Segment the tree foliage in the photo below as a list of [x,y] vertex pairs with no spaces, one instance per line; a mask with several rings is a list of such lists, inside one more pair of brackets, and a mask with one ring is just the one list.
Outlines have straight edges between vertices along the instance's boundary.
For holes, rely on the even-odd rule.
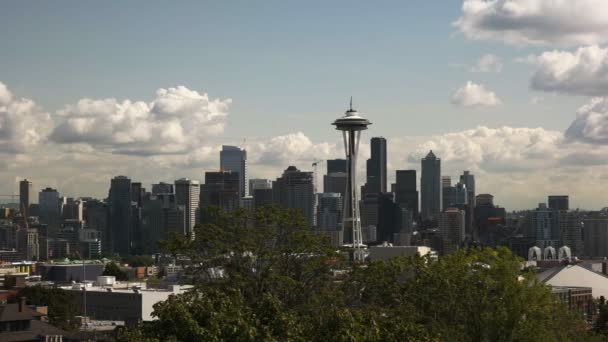
[[25,297],[28,305],[48,306],[48,317],[51,324],[68,331],[77,329],[79,325],[75,318],[78,313],[73,296],[67,291],[57,288],[49,288],[36,285],[38,286],[31,286],[20,289],[15,298],[10,300],[17,302],[18,298]]
[[148,255],[132,255],[124,258],[123,261],[125,263],[132,267],[135,267],[150,266],[154,265],[154,259],[152,256]]
[[209,223],[196,227],[196,239],[181,237],[162,243],[163,248],[170,253],[189,257],[190,265],[186,270],[194,289],[184,294],[171,296],[167,301],[156,304],[154,314],[158,320],[123,335],[122,340],[143,341],[446,341],[585,341],[590,339],[583,321],[569,312],[555,298],[547,287],[537,281],[533,275],[520,273],[520,260],[507,249],[477,249],[462,251],[435,261],[425,258],[396,258],[386,262],[349,263],[323,237],[308,230],[302,217],[295,212],[271,207],[256,211],[252,219],[245,210],[227,214],[215,210]]
[[123,281],[124,281],[128,280],[128,276],[126,272],[122,271],[118,265],[114,262],[110,262],[105,265],[105,266],[104,270],[102,274],[104,276],[115,276],[116,280]]

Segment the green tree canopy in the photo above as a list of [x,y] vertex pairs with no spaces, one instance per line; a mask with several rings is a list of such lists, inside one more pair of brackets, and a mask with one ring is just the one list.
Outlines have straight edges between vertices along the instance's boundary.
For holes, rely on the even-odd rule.
[[49,323],[67,331],[78,329],[79,325],[75,318],[78,313],[73,297],[69,292],[58,288],[49,288],[38,285],[22,288],[11,301],[17,301],[18,298],[25,297],[28,305],[48,306],[48,311]]
[[128,279],[128,275],[123,271],[120,268],[115,262],[110,262],[106,264],[103,272],[102,275],[107,276],[115,276],[116,280],[123,281],[129,280]]
[[591,338],[582,319],[569,312],[533,274],[520,272],[520,260],[507,249],[477,249],[462,251],[435,261],[425,258],[398,258],[385,262],[369,262],[352,265],[321,236],[308,230],[301,216],[297,212],[270,207],[255,211],[254,218],[240,210],[230,214],[214,211],[210,223],[195,227],[196,238],[180,237],[161,243],[164,249],[176,255],[186,256],[191,260],[186,272],[195,288],[185,294],[171,296],[167,301],[156,304],[154,313],[158,320],[123,335],[123,340],[170,341],[472,341],[587,341]]

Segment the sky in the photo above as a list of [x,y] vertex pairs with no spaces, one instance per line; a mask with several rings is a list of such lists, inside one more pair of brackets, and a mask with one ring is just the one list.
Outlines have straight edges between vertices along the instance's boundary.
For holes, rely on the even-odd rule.
[[153,1],[58,1],[50,2],[0,1],[0,195],[16,193],[18,179],[32,179],[36,191],[51,185],[67,196],[106,197],[111,177],[124,174],[145,185],[185,177],[202,180],[205,171],[218,170],[221,144],[235,144],[248,149],[248,177],[277,178],[289,164],[310,171],[312,161],[344,156],[339,135],[329,124],[346,111],[349,97],[353,96],[354,107],[374,124],[363,134],[358,175],[364,175],[364,159],[369,156],[369,137],[384,136],[388,141],[390,181],[396,169],[420,169],[420,160],[431,148],[442,161],[442,173],[455,181],[464,169],[476,175],[477,193],[493,193],[496,203],[510,210],[532,208],[552,194],[569,194],[572,207],[598,209],[608,205],[603,185],[608,178],[608,59],[608,1],[596,0],[332,1]]

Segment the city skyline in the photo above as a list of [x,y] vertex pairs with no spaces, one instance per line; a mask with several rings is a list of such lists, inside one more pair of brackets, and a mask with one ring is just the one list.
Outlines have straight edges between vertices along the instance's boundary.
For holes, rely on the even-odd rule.
[[[602,71],[608,67],[605,33],[608,27],[604,2],[589,0],[577,2],[574,14],[597,13],[597,20],[578,20],[584,23],[574,29],[559,20],[571,17],[569,8],[558,2],[537,7],[521,2],[522,17],[508,12],[503,1],[470,0],[443,5],[409,2],[391,9],[364,5],[320,4],[315,10],[294,5],[269,5],[268,15],[243,3],[239,10],[221,5],[210,6],[218,19],[211,20],[205,7],[192,3],[180,8],[147,9],[148,17],[138,27],[119,25],[142,8],[132,4],[122,9],[123,16],[109,16],[112,5],[100,12],[77,6],[59,9],[51,5],[3,4],[0,13],[0,29],[8,33],[0,38],[5,53],[0,60],[0,121],[7,123],[0,127],[0,194],[18,193],[18,182],[23,178],[33,181],[35,193],[49,186],[69,196],[106,197],[110,179],[121,174],[146,185],[183,178],[203,180],[205,171],[218,171],[221,145],[239,145],[248,151],[248,177],[274,179],[289,165],[312,172],[311,162],[343,157],[341,142],[325,124],[341,112],[351,94],[356,107],[374,123],[367,137],[387,137],[388,184],[394,183],[395,170],[414,169],[421,175],[419,161],[431,148],[442,161],[442,173],[455,179],[466,169],[476,175],[477,193],[490,193],[508,210],[532,208],[551,194],[570,194],[572,208],[599,209],[608,203],[601,187],[608,174],[604,161],[608,154],[606,81]],[[168,9],[174,14],[169,21],[181,18],[185,24],[155,28],[151,23]],[[369,158],[369,139],[363,139],[357,173],[365,176],[365,159]],[[111,24],[99,32],[90,29],[99,24],[98,13],[108,13]],[[25,15],[34,16],[44,10],[44,21],[20,20]],[[251,42],[243,43],[234,38],[245,33]],[[284,32],[264,36],[276,27],[285,27]],[[156,42],[167,42],[155,56]],[[223,20],[228,24],[214,29],[215,20]],[[332,39],[323,39],[322,32],[332,32]],[[207,39],[217,44],[200,48]],[[503,20],[506,24],[500,27],[491,20]],[[260,14],[246,17],[247,10]],[[359,25],[348,25],[354,17]],[[348,53],[354,46],[360,53]],[[314,19],[318,27],[307,25]],[[292,80],[272,75],[288,75]]]

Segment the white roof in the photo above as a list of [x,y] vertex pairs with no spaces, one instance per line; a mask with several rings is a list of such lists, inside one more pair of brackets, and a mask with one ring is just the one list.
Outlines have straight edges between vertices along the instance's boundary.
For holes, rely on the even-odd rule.
[[592,288],[593,297],[598,297],[603,296],[608,299],[608,277],[602,274],[598,273],[577,265],[567,265],[565,266],[559,266],[545,271],[538,274],[537,277],[542,281],[548,285],[555,286],[584,287],[588,287]]

